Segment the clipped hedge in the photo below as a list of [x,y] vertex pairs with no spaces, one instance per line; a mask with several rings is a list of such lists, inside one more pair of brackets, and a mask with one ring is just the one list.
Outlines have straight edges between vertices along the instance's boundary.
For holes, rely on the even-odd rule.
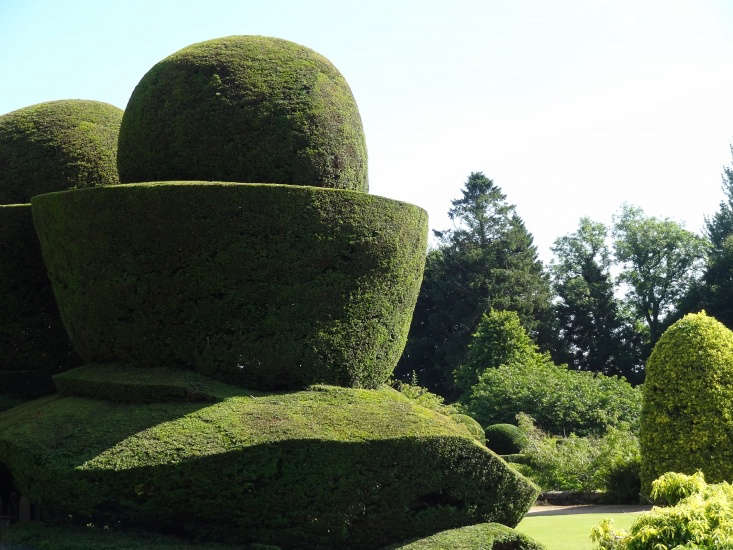
[[385,550],[518,550],[545,550],[544,546],[525,535],[503,525],[494,523],[485,523],[444,531],[431,536],[404,544],[392,546]]
[[259,36],[230,36],[191,45],[162,60],[145,74],[134,90],[125,111],[120,132],[118,162],[121,182],[138,182],[164,180],[198,180],[309,185],[368,191],[367,154],[360,115],[348,84],[335,67],[326,59],[308,48],[285,40]]
[[21,395],[32,396],[52,390],[50,374],[58,372],[75,364],[77,360],[60,319],[51,287],[42,261],[40,249],[32,221],[30,204],[0,205],[0,295],[2,299],[0,310],[0,392]]
[[518,454],[528,445],[528,437],[519,427],[511,424],[502,423],[491,425],[485,428],[486,446],[498,454],[503,455]]
[[652,481],[665,472],[695,473],[699,468],[710,482],[733,480],[733,332],[713,318],[702,313],[689,314],[669,327],[657,342],[647,363],[640,431],[642,493],[648,495]]
[[65,189],[119,183],[116,164],[117,152],[117,140],[123,112],[118,108],[102,102],[83,100],[60,100],[30,106],[0,116],[0,204],[28,203],[33,195]]
[[305,391],[257,396],[224,396],[216,404],[182,403],[123,404],[76,397],[49,396],[0,413],[0,453],[20,492],[42,505],[46,520],[56,519],[86,524],[146,528],[210,541],[275,544],[287,548],[376,548],[457,527],[488,521],[515,526],[537,497],[538,488],[473,439],[465,428],[444,415],[416,406],[391,389],[363,390],[316,385]]
[[299,388],[317,382],[348,386],[375,387],[388,379],[403,349],[421,279],[426,250],[427,216],[422,209],[405,203],[352,191],[280,185],[175,182],[113,186],[48,194],[33,198],[33,213],[47,267],[65,324],[79,354],[88,362],[126,362],[150,366],[181,366],[251,388]]

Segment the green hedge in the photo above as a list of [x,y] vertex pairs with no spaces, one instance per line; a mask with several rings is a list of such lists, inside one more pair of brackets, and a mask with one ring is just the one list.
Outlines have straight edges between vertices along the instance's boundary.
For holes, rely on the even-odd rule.
[[392,389],[363,390],[317,385],[305,391],[255,396],[222,397],[216,404],[182,403],[123,404],[75,397],[48,396],[0,413],[0,454],[20,492],[41,505],[46,519],[153,529],[210,541],[270,543],[289,548],[376,548],[456,527],[491,521],[515,526],[537,497],[538,488],[473,439],[466,428],[443,415],[412,404]]
[[490,425],[485,428],[486,444],[488,448],[501,455],[517,454],[521,452],[528,443],[528,437],[520,428],[515,425],[504,423]]
[[20,205],[0,205],[0,295],[2,299],[0,310],[0,392],[32,396],[52,389],[50,375],[73,365],[78,361],[61,322],[51,287],[42,261],[40,249],[32,221],[30,204]]
[[648,496],[651,482],[665,472],[693,473],[701,469],[709,482],[733,480],[733,332],[713,318],[701,313],[687,315],[669,327],[657,342],[647,363],[643,395],[640,438],[642,463],[641,468],[642,493]]
[[385,550],[520,550],[545,550],[543,545],[516,531],[503,525],[494,523],[484,523],[440,532],[434,535],[405,544],[392,546]]
[[154,66],[137,85],[125,110],[119,140],[119,171],[122,182],[177,180],[228,181],[322,186],[367,191],[367,155],[360,115],[348,84],[329,61],[312,50],[286,40],[257,36],[232,36],[194,44],[174,53]]
[[175,182],[113,186],[48,194],[33,198],[33,212],[45,260],[65,325],[78,352],[88,362],[128,362],[151,366],[180,366],[193,368],[205,374],[253,388],[295,388],[318,382],[347,386],[375,387],[388,379],[403,349],[423,271],[428,217],[422,209],[401,202],[347,190],[279,185]]
[[122,115],[121,109],[105,103],[83,100],[62,100],[33,105],[0,116],[0,204],[26,203],[36,194],[73,188],[119,183],[116,164],[117,152],[117,141]]

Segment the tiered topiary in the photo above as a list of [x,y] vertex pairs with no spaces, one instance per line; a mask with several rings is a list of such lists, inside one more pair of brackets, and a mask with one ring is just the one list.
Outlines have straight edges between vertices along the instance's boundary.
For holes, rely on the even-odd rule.
[[[0,456],[21,492],[42,505],[46,518],[163,531],[209,541],[274,544],[287,548],[379,548],[461,526],[495,521],[514,527],[540,491],[474,438],[476,430],[380,385],[388,379],[403,348],[422,275],[428,219],[419,207],[366,194],[366,159],[359,115],[345,81],[325,59],[305,48],[285,41],[256,37],[231,37],[188,47],[152,68],[135,90],[122,123],[118,166],[126,185],[50,193],[32,199],[34,220],[64,323],[86,365],[57,376],[59,395],[23,405],[0,415]],[[490,530],[496,541],[507,541],[509,535]]]
[[78,187],[118,183],[116,164],[117,137],[123,112],[114,106],[94,101],[64,100],[34,105],[0,116],[0,251],[0,293],[3,303],[0,309],[0,394],[29,397],[53,391],[50,375],[78,363],[62,325],[41,256],[38,240],[33,226],[29,201],[36,194]]
[[733,332],[713,318],[701,313],[687,315],[668,328],[658,341],[647,363],[640,437],[642,463],[641,467],[642,493],[648,496],[652,480],[666,472],[693,473],[701,469],[710,482],[733,481]]

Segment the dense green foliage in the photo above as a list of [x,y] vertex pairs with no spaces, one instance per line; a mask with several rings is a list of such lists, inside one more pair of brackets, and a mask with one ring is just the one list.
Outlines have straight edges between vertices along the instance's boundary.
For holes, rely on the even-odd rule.
[[428,254],[423,282],[415,310],[405,351],[396,369],[396,376],[406,380],[415,372],[420,382],[432,391],[453,399],[459,396],[454,384],[453,371],[464,362],[468,344],[483,314],[493,309],[517,311],[525,327],[538,334],[541,342],[548,332],[551,314],[549,281],[538,258],[532,237],[498,186],[479,172],[470,175],[462,191],[462,197],[453,201],[449,213],[455,229],[435,233],[440,239],[440,246]]
[[702,492],[706,486],[705,478],[702,472],[698,471],[692,475],[688,475],[675,472],[667,472],[652,482],[651,486],[650,497],[655,503],[666,506],[673,506],[677,504],[682,500],[696,493]]
[[469,526],[445,531],[405,544],[392,546],[387,550],[526,550],[543,550],[544,546],[524,535],[503,525],[494,523],[488,523]]
[[506,364],[531,362],[538,354],[537,347],[525,330],[517,313],[513,311],[504,311],[492,310],[487,314],[483,314],[468,346],[465,362],[457,367],[455,374],[455,386],[464,395],[470,392],[471,387],[476,384],[481,373],[488,368],[495,368]]
[[615,286],[610,273],[610,253],[606,242],[607,230],[604,225],[582,217],[577,231],[556,240],[552,249],[555,256],[552,264],[553,286],[558,298],[554,308],[559,327],[560,350],[556,353],[557,357],[568,363],[571,369],[597,371],[609,375],[621,375],[631,382],[639,382],[643,377],[643,366],[640,336],[622,313],[622,309],[614,294]]
[[122,116],[122,110],[108,104],[94,101],[78,100],[61,100],[34,105],[0,116],[0,204],[27,203],[36,194],[72,188],[119,183],[116,162],[118,133]]
[[[523,330],[514,312],[493,312],[488,316],[484,316],[470,348],[471,367],[459,369],[457,375],[463,372],[475,372],[482,363],[488,366],[479,376],[478,380],[461,398],[461,407],[484,426],[497,423],[511,423],[520,411],[532,415],[542,429],[555,434],[603,434],[608,427],[624,422],[637,427],[641,405],[641,393],[622,378],[583,371],[575,371],[553,364],[548,354],[540,353]],[[505,358],[507,363],[496,365],[496,362]]]
[[32,396],[54,390],[50,386],[50,375],[75,364],[76,359],[60,319],[51,287],[43,263],[37,237],[33,227],[30,204],[20,205],[0,205],[0,295],[2,299],[0,310],[0,392]]
[[639,443],[637,438],[627,427],[611,428],[604,435],[579,437],[573,434],[567,437],[548,435],[537,428],[530,417],[518,414],[518,423],[527,440],[521,455],[510,457],[520,471],[532,479],[545,490],[563,490],[604,491],[607,503],[630,503],[639,501],[640,480],[639,476],[640,462]]
[[388,379],[403,349],[424,265],[427,217],[423,210],[408,204],[352,191],[300,186],[179,182],[104,187],[43,195],[33,200],[33,213],[44,256],[65,324],[80,355],[88,362],[128,362],[152,366],[169,365],[189,367],[215,377],[254,388],[295,388],[319,381],[347,386],[375,387]]
[[726,482],[709,486],[701,479],[682,481],[678,473],[658,479],[652,484],[653,492],[675,497],[668,492],[677,493],[681,485],[689,485],[692,492],[670,507],[654,507],[652,511],[640,515],[631,526],[629,532],[624,531],[616,532],[610,522],[606,521],[594,528],[591,536],[600,550],[655,550],[666,549],[689,550],[733,550],[733,485]]
[[651,482],[660,475],[669,471],[691,473],[701,469],[709,481],[733,480],[733,373],[733,332],[704,312],[699,314],[689,314],[669,327],[658,341],[648,361],[641,420],[642,486],[644,493],[648,494]]
[[185,539],[136,530],[120,530],[112,528],[108,525],[100,526],[71,527],[56,525],[48,525],[38,522],[15,523],[11,528],[4,531],[3,541],[10,549],[57,550],[221,550],[280,550],[279,547],[260,545],[238,545],[234,546],[215,543],[192,542]]
[[337,70],[327,59],[307,48],[285,40],[258,36],[230,36],[191,45],[162,60],[146,73],[136,87],[127,105],[120,130],[118,161],[121,182],[136,182],[171,180],[194,181],[221,181],[310,185],[368,191],[367,154],[360,116],[349,86]]
[[521,453],[528,443],[527,435],[516,425],[503,423],[505,424],[496,424],[490,425],[485,428],[486,446],[498,454],[505,455]]
[[468,524],[493,521],[515,526],[538,495],[538,488],[473,439],[467,429],[447,416],[413,404],[411,400],[391,388],[361,390],[316,385],[305,391],[253,396],[236,387],[218,389],[213,381],[208,391],[221,400],[214,403],[172,402],[125,404],[78,397],[49,396],[0,413],[0,453],[20,492],[41,503],[47,517],[82,523],[149,528],[217,541],[259,542],[291,547],[374,548]]
[[624,267],[619,279],[630,287],[625,300],[638,317],[646,323],[649,333],[649,343],[652,347],[663,332],[665,318],[682,299],[694,281],[699,277],[707,245],[704,239],[684,229],[680,224],[668,219],[661,220],[646,216],[640,208],[625,205],[614,223],[614,245],[616,258]]

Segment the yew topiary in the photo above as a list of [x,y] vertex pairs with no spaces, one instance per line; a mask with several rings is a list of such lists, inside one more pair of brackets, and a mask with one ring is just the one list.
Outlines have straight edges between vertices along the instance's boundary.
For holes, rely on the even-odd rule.
[[230,36],[191,45],[160,61],[141,80],[133,92],[124,114],[119,141],[119,171],[122,182],[190,180],[307,185],[367,191],[367,154],[360,115],[347,82],[328,60],[308,48],[285,40],[259,36]]
[[119,183],[116,164],[117,141],[122,115],[121,109],[105,103],[83,100],[60,100],[33,105],[0,116],[0,204],[13,204],[28,203],[31,197],[38,194],[65,189]]
[[652,481],[665,472],[693,473],[701,469],[710,482],[733,480],[733,333],[717,320],[702,313],[687,315],[668,328],[657,343],[648,361],[644,387],[640,438],[642,461],[641,471],[642,493],[648,495]]

